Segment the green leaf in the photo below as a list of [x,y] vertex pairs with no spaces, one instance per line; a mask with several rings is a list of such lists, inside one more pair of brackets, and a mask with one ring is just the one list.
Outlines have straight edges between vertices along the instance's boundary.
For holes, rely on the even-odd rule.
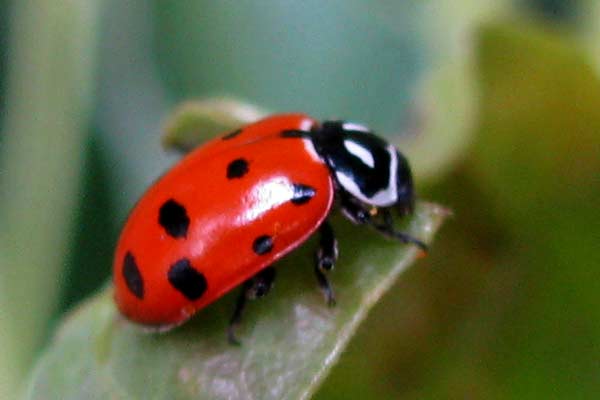
[[224,97],[216,97],[203,100],[189,101],[182,104],[175,109],[165,124],[165,134],[162,139],[164,148],[188,152],[203,142],[214,137],[218,134],[236,129],[249,123],[254,122],[266,116],[267,112],[242,101]]
[[[238,333],[242,346],[232,346],[227,343],[225,332],[232,305],[232,294],[208,307],[183,326],[164,334],[149,333],[119,316],[112,301],[112,288],[108,288],[73,312],[66,320],[34,371],[28,393],[30,399],[130,398],[157,399],[211,399],[220,398],[297,399],[308,398],[316,389],[338,358],[365,315],[397,278],[420,254],[417,248],[384,239],[376,233],[353,225],[338,216],[334,221],[340,244],[340,257],[337,270],[331,277],[336,290],[338,303],[335,308],[328,308],[316,287],[311,261],[315,244],[312,240],[278,264],[278,280],[272,294],[263,300],[250,304]],[[447,210],[434,204],[419,203],[413,217],[402,226],[410,234],[429,242],[447,215]]]

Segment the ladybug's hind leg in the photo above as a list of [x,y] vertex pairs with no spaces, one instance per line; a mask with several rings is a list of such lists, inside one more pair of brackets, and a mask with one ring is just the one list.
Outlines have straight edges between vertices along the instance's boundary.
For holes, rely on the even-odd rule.
[[327,272],[331,271],[334,267],[338,257],[338,251],[337,242],[332,228],[328,221],[324,221],[321,225],[319,229],[321,237],[320,236],[319,247],[316,253],[315,262],[315,272],[319,286],[323,292],[328,305],[333,307],[336,303],[334,292],[330,283],[326,276]]
[[235,333],[235,328],[240,324],[247,300],[252,300],[266,296],[272,287],[275,277],[275,271],[273,267],[267,267],[245,282],[242,287],[241,291],[236,302],[235,308],[228,327],[227,334],[229,343],[235,345],[240,345],[240,343],[237,339]]

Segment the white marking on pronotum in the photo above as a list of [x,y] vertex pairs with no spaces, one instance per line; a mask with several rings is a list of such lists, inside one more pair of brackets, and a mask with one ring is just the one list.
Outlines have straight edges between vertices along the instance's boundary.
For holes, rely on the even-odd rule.
[[342,126],[344,130],[351,131],[370,132],[369,128],[363,125],[357,123],[349,122],[344,122]]
[[336,172],[336,178],[342,187],[358,199],[366,204],[382,207],[391,206],[397,202],[397,187],[396,183],[397,179],[397,172],[398,160],[395,148],[390,144],[387,149],[390,155],[390,166],[389,180],[387,186],[370,197],[364,195],[352,177],[340,172]]
[[301,124],[299,128],[301,131],[305,131],[309,132],[313,127],[314,123],[309,119],[304,119],[301,123]]
[[347,150],[352,154],[360,159],[363,163],[373,169],[375,164],[373,156],[369,150],[362,146],[350,140],[344,140],[344,145]]

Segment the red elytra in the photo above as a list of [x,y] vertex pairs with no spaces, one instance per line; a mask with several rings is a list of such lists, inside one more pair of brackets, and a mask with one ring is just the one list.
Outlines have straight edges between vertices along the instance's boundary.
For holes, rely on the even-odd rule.
[[155,183],[145,194],[132,211],[120,236],[114,260],[115,299],[119,309],[130,320],[151,326],[168,327],[182,323],[199,310],[258,273],[300,245],[319,227],[330,211],[334,196],[334,184],[329,169],[316,153],[310,140],[303,138],[282,138],[283,131],[310,131],[318,122],[303,114],[289,114],[270,117],[242,129],[214,139],[190,153]]

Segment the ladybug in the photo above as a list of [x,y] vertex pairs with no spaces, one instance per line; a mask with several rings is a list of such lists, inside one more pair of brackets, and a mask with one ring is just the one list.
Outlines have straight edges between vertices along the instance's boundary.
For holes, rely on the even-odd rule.
[[338,257],[337,241],[327,219],[335,202],[343,214],[354,223],[369,226],[384,235],[426,250],[426,244],[393,228],[393,211],[399,216],[411,214],[414,204],[413,182],[408,162],[396,148],[361,125],[342,121],[319,122],[303,114],[284,114],[272,116],[212,140],[191,152],[155,183],[137,203],[126,222],[117,245],[113,267],[116,304],[123,315],[135,322],[165,330],[185,322],[196,312],[238,286],[242,287],[228,330],[229,342],[236,343],[234,328],[239,323],[247,300],[262,297],[270,291],[275,275],[272,264],[299,246],[312,234],[319,230],[320,237],[314,268],[318,284],[330,306],[335,304],[334,293],[326,275],[334,266]]

